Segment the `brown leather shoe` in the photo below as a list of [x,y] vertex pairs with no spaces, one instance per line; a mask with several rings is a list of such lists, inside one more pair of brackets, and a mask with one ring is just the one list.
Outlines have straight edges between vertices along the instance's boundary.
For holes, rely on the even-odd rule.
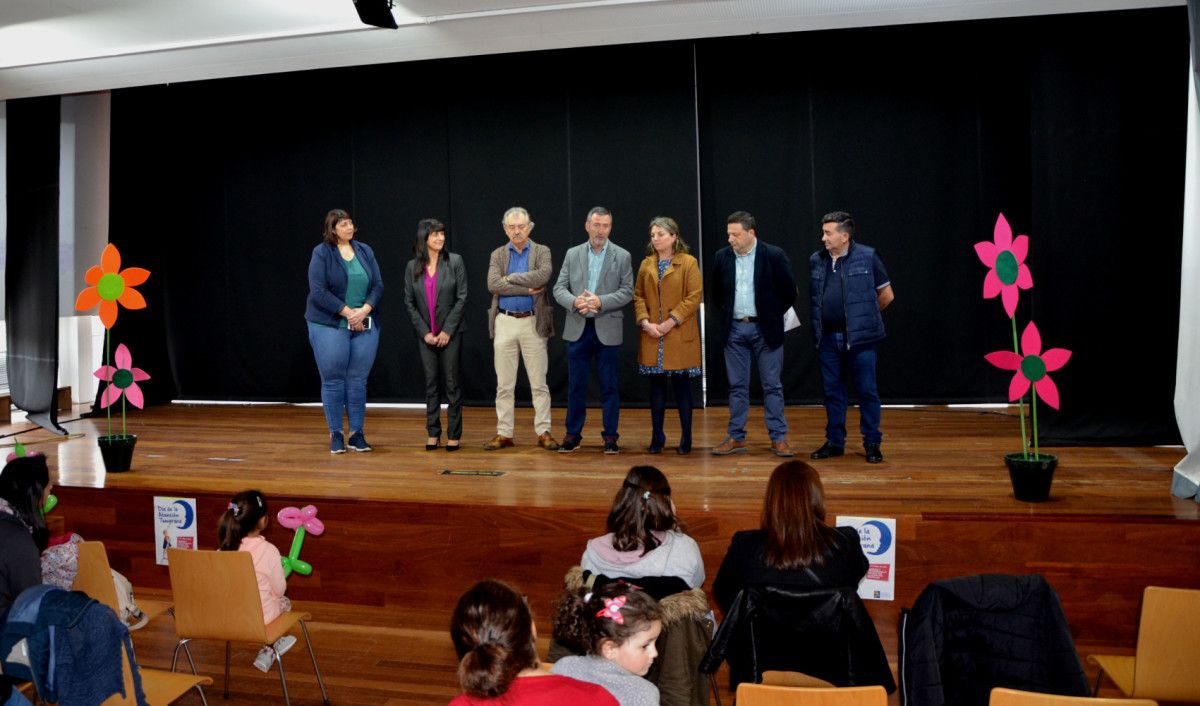
[[510,437],[506,437],[498,434],[483,446],[484,450],[496,450],[515,446],[514,440]]
[[557,451],[559,448],[559,443],[553,438],[549,432],[545,432],[538,436],[537,444],[539,447],[549,451]]
[[786,439],[780,439],[772,442],[771,449],[774,454],[779,457],[788,458],[793,457],[795,454],[789,443]]
[[734,439],[728,436],[721,444],[712,449],[712,454],[720,456],[734,454],[746,453],[747,449],[744,441]]

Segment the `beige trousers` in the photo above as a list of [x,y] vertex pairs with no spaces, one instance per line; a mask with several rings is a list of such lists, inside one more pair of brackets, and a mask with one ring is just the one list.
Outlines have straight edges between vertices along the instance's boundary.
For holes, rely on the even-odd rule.
[[551,431],[551,402],[546,376],[548,362],[547,341],[536,332],[535,316],[517,318],[498,313],[495,320],[494,361],[497,384],[495,405],[497,417],[497,435],[508,437],[514,436],[514,393],[517,377],[519,359],[523,358],[527,376],[529,380],[534,411],[534,431],[539,435]]

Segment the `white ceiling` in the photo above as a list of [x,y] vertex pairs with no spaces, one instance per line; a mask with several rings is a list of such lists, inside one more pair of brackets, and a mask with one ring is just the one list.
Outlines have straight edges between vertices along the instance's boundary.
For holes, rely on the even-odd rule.
[[88,92],[122,87],[321,68],[557,48],[718,36],[1184,5],[1186,0],[558,0],[396,0],[393,11],[399,30],[374,29],[360,24],[352,0],[0,0],[0,99]]

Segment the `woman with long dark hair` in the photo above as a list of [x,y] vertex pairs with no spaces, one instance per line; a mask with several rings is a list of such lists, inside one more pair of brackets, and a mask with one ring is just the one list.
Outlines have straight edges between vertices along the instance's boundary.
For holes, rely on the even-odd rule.
[[405,272],[404,302],[415,332],[420,340],[418,347],[425,376],[427,427],[426,451],[439,448],[441,435],[439,381],[444,388],[447,401],[447,451],[456,451],[459,447],[462,431],[462,396],[459,377],[462,335],[465,330],[464,311],[468,292],[465,268],[461,256],[449,252],[446,246],[446,228],[438,219],[426,218],[418,223],[413,259],[408,262]]
[[[322,382],[321,399],[330,435],[330,453],[343,454],[348,446],[358,452],[372,451],[363,433],[365,418],[367,379],[374,362],[379,342],[377,311],[384,287],[379,267],[371,248],[355,238],[357,230],[350,214],[343,209],[333,209],[325,216],[323,239],[313,250],[308,269],[309,292],[305,312],[309,338]],[[343,416],[348,417],[350,436],[348,442],[343,438]]]
[[449,706],[470,706],[476,704],[504,704],[508,706],[540,706],[552,704],[577,704],[581,706],[617,706],[617,700],[600,686],[553,674],[540,668],[536,645],[537,637],[532,615],[524,597],[507,584],[494,580],[486,580],[478,583],[460,597],[451,619],[450,634],[459,659],[458,676],[463,693],[452,700]]
[[778,465],[770,475],[764,500],[761,529],[736,532],[713,584],[713,594],[722,611],[728,611],[740,591],[747,586],[758,585],[822,588],[854,587],[865,576],[868,564],[855,529],[850,527],[832,527],[826,523],[823,486],[817,472],[805,462],[794,460]]

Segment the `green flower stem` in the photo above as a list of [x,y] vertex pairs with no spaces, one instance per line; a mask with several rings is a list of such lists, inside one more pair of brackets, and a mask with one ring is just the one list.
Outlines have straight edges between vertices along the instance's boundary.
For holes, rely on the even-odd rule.
[[[1027,460],[1029,458],[1028,453],[1028,439],[1027,435],[1023,402],[1023,397],[1017,400],[1019,408],[1023,458]],[[1013,342],[1016,355],[1020,356],[1020,352],[1015,321],[1015,316],[1010,319],[1012,327]]]
[[[107,383],[111,387],[113,370],[111,363],[110,336],[111,330],[106,328],[105,335],[105,364],[108,368]],[[107,429],[108,436],[112,437],[111,410],[111,405],[106,407]]]
[[1034,454],[1034,460],[1040,459],[1037,419],[1037,408],[1036,404],[1037,396],[1035,387],[1031,387],[1031,399],[1032,419]]
[[122,436],[127,436],[126,427],[126,403],[125,396],[126,395],[122,394]]

